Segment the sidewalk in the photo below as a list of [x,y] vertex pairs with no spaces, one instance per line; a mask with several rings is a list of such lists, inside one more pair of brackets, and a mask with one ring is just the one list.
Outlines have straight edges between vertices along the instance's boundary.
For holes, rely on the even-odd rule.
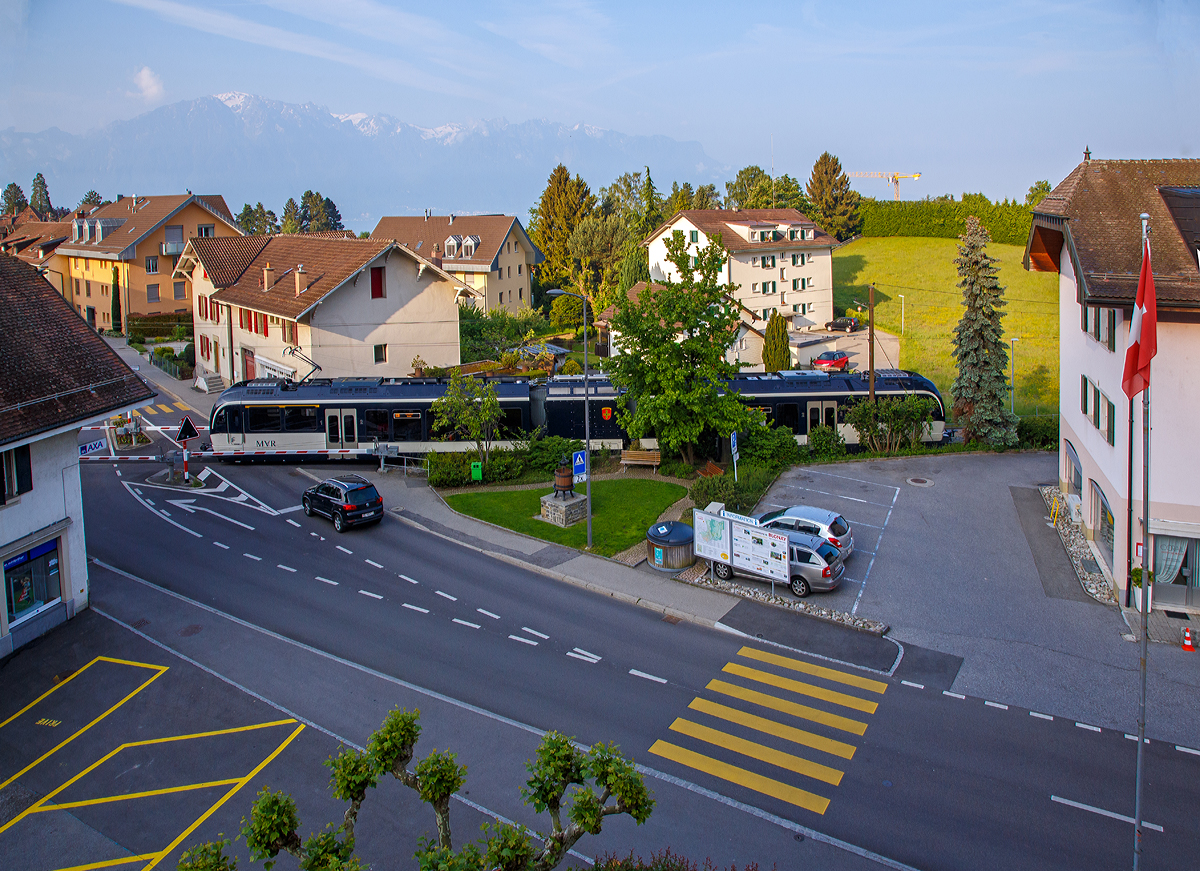
[[[194,423],[206,426],[219,394],[207,394],[192,387],[190,382],[178,381],[156,367],[127,345],[124,338],[105,338],[109,344],[127,364],[150,383],[153,389],[160,393],[160,403],[165,396],[184,405],[196,413],[199,420],[193,419]],[[171,420],[172,425],[177,424],[178,420]]]

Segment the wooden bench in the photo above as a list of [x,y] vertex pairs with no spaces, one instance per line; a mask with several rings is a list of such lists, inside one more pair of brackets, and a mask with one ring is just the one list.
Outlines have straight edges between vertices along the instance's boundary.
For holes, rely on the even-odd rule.
[[657,450],[623,450],[621,456],[622,472],[626,471],[628,465],[648,465],[653,466],[656,471],[661,462],[661,451]]
[[724,474],[724,470],[710,459],[705,466],[696,473],[701,477],[706,478],[719,476]]

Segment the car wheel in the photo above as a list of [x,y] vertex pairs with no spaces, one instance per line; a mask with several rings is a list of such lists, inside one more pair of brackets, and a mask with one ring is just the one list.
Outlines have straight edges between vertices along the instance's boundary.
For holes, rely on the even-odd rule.
[[341,533],[344,531],[345,527],[343,516],[340,512],[335,512],[333,518],[333,524],[336,532]]
[[713,566],[714,573],[716,577],[722,580],[729,580],[733,575],[732,567],[723,563],[715,562]]
[[311,516],[313,512],[310,501],[308,497],[303,497],[302,502],[303,510],[306,516]]
[[792,591],[798,598],[805,598],[810,594],[811,589],[807,581],[802,576],[797,576],[792,578],[790,585]]

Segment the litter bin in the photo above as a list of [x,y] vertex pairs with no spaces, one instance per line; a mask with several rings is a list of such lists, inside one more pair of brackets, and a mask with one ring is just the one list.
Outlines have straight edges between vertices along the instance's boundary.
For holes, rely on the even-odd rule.
[[691,526],[681,521],[666,521],[652,525],[646,533],[647,561],[652,568],[664,571],[677,571],[695,564],[695,555],[693,551],[694,530]]
[[482,470],[482,462],[478,461],[471,462],[471,480],[477,482],[481,482],[483,477]]

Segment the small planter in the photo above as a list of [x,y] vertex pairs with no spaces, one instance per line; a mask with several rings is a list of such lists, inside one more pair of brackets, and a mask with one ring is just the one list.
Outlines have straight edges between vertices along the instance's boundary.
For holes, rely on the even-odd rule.
[[1140,613],[1143,609],[1142,604],[1143,590],[1145,590],[1148,607],[1152,610],[1153,606],[1153,583],[1143,586],[1134,586],[1132,589],[1132,598],[1135,608]]

